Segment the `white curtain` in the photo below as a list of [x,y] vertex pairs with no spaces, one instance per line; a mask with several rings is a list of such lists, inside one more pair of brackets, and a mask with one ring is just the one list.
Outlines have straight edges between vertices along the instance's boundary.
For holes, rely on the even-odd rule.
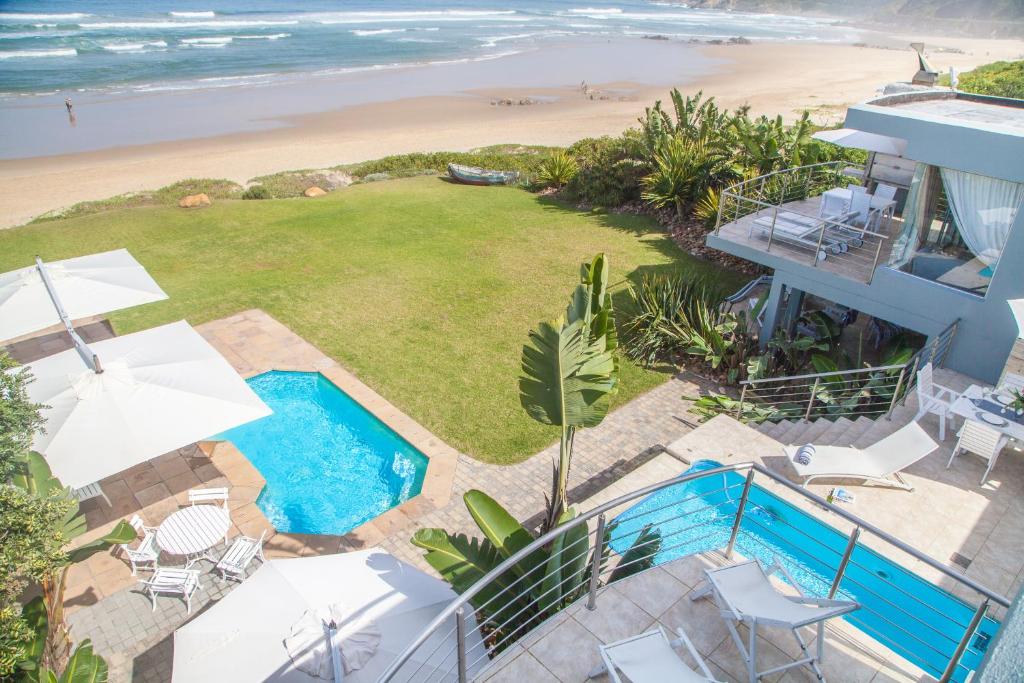
[[903,228],[894,241],[890,256],[889,265],[895,268],[899,268],[911,260],[915,255],[920,239],[922,223],[930,219],[928,208],[931,197],[929,190],[934,177],[935,167],[922,163],[918,163],[916,168],[902,214]]
[[1019,207],[1024,197],[1024,184],[1007,181],[970,173],[943,168],[941,174],[946,194],[960,233],[966,245],[982,262],[993,269],[998,261]]

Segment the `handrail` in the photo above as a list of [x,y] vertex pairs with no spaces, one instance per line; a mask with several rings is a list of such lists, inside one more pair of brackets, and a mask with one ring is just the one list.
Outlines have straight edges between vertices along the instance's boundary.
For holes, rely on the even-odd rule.
[[745,380],[740,382],[741,385],[749,384],[751,385],[761,383],[807,379],[813,379],[830,376],[878,372],[876,371],[892,370],[904,368],[905,364],[893,364],[895,365],[877,366],[830,372],[815,373],[800,375],[792,375],[780,377]]
[[794,174],[799,171],[804,171],[809,169],[822,168],[830,166],[843,169],[850,168],[858,168],[863,170],[866,166],[854,162],[840,161],[817,162],[819,163],[785,168],[770,172],[757,177],[742,181],[727,188],[723,191],[733,193],[734,189],[750,184],[762,182],[766,179],[775,176]]
[[[465,608],[474,597],[532,553],[546,546],[561,535],[598,517],[600,527],[605,513],[657,491],[698,479],[722,475],[732,472],[747,472],[747,491],[754,475],[763,475],[830,512],[853,524],[863,532],[868,532],[913,558],[926,564],[952,580],[969,588],[1000,606],[1009,607],[1010,599],[991,590],[970,578],[953,570],[856,515],[833,505],[823,498],[789,481],[754,461],[724,465],[697,472],[686,473],[670,479],[643,487],[597,506],[539,537],[509,557],[482,577],[437,614],[424,629],[388,666],[378,679],[378,683],[389,683],[414,654],[447,620],[457,615],[466,615]],[[465,680],[464,661],[459,661],[461,680]],[[663,450],[671,454],[671,450],[662,446]]]
[[[722,192],[722,198],[729,197],[740,199],[746,202],[759,205],[763,208],[774,209],[780,206],[775,204],[733,193],[727,190]],[[823,222],[821,224],[830,224],[836,227],[851,229],[850,225],[837,220],[825,217],[815,216],[792,209],[788,209],[791,213]],[[889,239],[890,236],[860,227],[854,229],[858,235],[876,237],[880,239]]]

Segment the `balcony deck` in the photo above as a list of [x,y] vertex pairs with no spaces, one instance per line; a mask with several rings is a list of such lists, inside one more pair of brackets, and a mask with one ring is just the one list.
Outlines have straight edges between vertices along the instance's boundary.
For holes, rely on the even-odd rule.
[[[713,236],[743,248],[735,251],[724,249],[735,255],[762,262],[749,254],[749,250],[765,253],[784,260],[802,264],[846,278],[864,282],[868,282],[874,269],[878,238],[869,237],[861,247],[851,248],[847,253],[836,255],[828,254],[825,260],[818,260],[816,267],[813,249],[794,245],[774,238],[769,248],[767,237],[761,235],[759,230],[751,230],[754,222],[759,216],[771,216],[771,210],[763,209],[730,222],[724,222],[729,218],[728,211],[723,210],[721,227]],[[810,216],[818,216],[822,197],[818,196],[784,203],[779,207],[779,212],[787,211]],[[883,222],[882,233],[886,235],[878,259],[878,264],[884,264],[888,262],[892,246],[892,236],[899,233],[900,220],[894,217],[886,228]]]

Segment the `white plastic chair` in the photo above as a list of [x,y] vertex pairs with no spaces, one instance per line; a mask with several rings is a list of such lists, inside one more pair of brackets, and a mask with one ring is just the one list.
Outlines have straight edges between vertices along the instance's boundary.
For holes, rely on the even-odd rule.
[[198,489],[193,489],[188,491],[188,499],[190,504],[194,505],[198,503],[220,503],[224,510],[228,510],[228,487],[219,487],[218,488]]
[[981,479],[980,485],[984,485],[1002,450],[1008,441],[1008,437],[997,430],[982,423],[971,420],[966,420],[959,433],[959,439],[947,464],[947,470],[961,451],[967,451],[977,454],[988,461],[987,467]]
[[151,599],[153,611],[156,611],[157,596],[161,594],[166,595],[179,596],[185,602],[188,614],[191,614],[191,600],[193,595],[201,586],[199,582],[200,571],[196,570],[171,568],[158,568],[150,579],[141,582]]
[[856,184],[848,184],[847,188],[850,192],[854,194],[859,193],[866,193],[867,190],[865,186]]
[[[805,595],[795,580],[776,558],[767,570],[754,560],[716,569],[705,569],[706,585],[692,594],[692,601],[711,594],[747,667],[749,683],[757,683],[758,679],[793,668],[806,665],[810,667],[819,681],[825,680],[820,665],[824,652],[824,622],[860,608],[857,602],[814,598]],[[756,665],[757,626],[782,627],[791,630],[804,656],[792,662],[758,672]],[[817,624],[816,654],[811,654],[798,629]],[[776,572],[780,573],[800,595],[794,596],[782,593],[771,583],[770,575]],[[748,643],[746,646],[736,627],[740,622],[748,626]]]
[[261,563],[266,562],[263,553],[263,544],[267,531],[265,528],[258,539],[245,536],[235,538],[231,546],[214,568],[220,571],[223,579],[233,578],[239,581],[244,579],[246,568],[257,557]]
[[146,526],[140,516],[136,514],[131,519],[129,523],[141,538],[140,543],[133,549],[130,543],[120,544],[121,549],[130,562],[132,576],[137,575],[138,568],[146,568],[156,571],[158,568],[159,550],[156,545],[155,529]]
[[945,427],[947,418],[952,422],[954,415],[952,411],[952,406],[961,395],[949,388],[933,383],[933,365],[929,362],[917,372],[917,385],[916,389],[919,406],[918,412],[915,417],[915,421],[919,421],[926,414],[934,414],[938,416],[940,425],[939,432],[940,440],[945,440]]
[[112,503],[100,486],[99,481],[94,483],[72,490],[72,494],[76,499],[80,503],[93,498],[101,497],[107,504],[107,506],[112,507]]
[[848,212],[848,202],[840,197],[828,194],[822,194],[819,209],[819,217],[824,218],[833,218],[844,215]]
[[1024,394],[1024,376],[1010,372],[1006,372],[1003,377],[999,385],[998,390],[1003,393],[1019,392]]
[[855,192],[852,193],[850,204],[850,209],[855,215],[852,220],[853,223],[866,229],[870,227],[870,221],[872,220],[871,211],[871,196],[864,192]]
[[878,183],[875,188],[873,195],[874,197],[888,202],[894,200],[897,191],[896,187],[882,183]]
[[[604,664],[589,672],[588,679],[596,677],[606,672],[613,683],[621,683],[620,671],[633,683],[659,683],[669,681],[676,683],[703,683],[716,681],[704,660],[681,628],[676,629],[678,638],[670,642],[660,624],[654,630],[599,647]],[[687,666],[673,650],[683,644],[700,669],[699,673]]]

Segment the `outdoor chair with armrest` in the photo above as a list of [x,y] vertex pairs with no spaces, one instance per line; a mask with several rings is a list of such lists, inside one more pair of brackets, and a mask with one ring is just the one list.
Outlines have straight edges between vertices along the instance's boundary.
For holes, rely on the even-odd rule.
[[[813,598],[806,595],[794,578],[781,564],[777,556],[766,571],[756,559],[715,569],[705,569],[706,584],[691,594],[691,601],[707,596],[712,597],[746,665],[749,683],[756,683],[759,679],[797,667],[808,666],[820,682],[825,680],[820,666],[824,653],[824,625],[826,621],[859,609],[860,605],[852,601]],[[789,663],[761,671],[757,671],[757,639],[759,626],[788,628],[793,633],[803,656]],[[816,651],[812,654],[799,631],[800,627],[817,626]],[[777,572],[797,591],[798,595],[788,595],[779,591],[769,577]],[[748,626],[748,641],[745,645],[736,627],[740,622]]]
[[268,530],[264,529],[261,536],[257,539],[246,536],[240,536],[234,539],[233,543],[215,567],[221,574],[223,579],[233,578],[240,581],[244,578],[247,566],[255,559],[259,559],[261,563],[265,562],[263,551],[263,544]]
[[917,372],[917,395],[919,407],[914,421],[918,421],[927,414],[933,414],[939,416],[939,432],[940,440],[945,440],[945,431],[947,418],[952,422],[954,415],[951,408],[961,395],[947,387],[937,384],[933,380],[933,367],[931,361]]
[[193,595],[201,586],[199,582],[200,571],[196,570],[171,568],[158,568],[150,579],[140,582],[144,587],[145,592],[150,596],[152,603],[152,610],[156,611],[156,600],[158,594],[180,596],[187,606],[187,613],[191,614],[191,600]]
[[132,516],[129,522],[141,539],[136,547],[132,548],[130,543],[119,544],[121,549],[130,563],[132,576],[136,576],[138,568],[146,568],[156,571],[158,568],[159,550],[156,545],[155,529],[146,526],[138,514]]
[[227,487],[216,487],[218,488],[196,489],[191,489],[188,493],[189,504],[194,505],[198,503],[220,503],[222,507],[226,510],[228,509],[227,504],[229,495]]
[[987,460],[987,466],[979,484],[984,485],[1002,450],[1008,441],[1008,437],[999,431],[982,423],[971,420],[966,420],[959,433],[959,438],[947,464],[948,470],[961,451],[969,451]]
[[802,464],[795,459],[799,447],[793,446],[783,448],[787,458],[806,486],[815,479],[823,478],[836,479],[859,479],[909,491],[914,489],[901,478],[900,472],[935,451],[939,447],[916,422],[912,422],[865,449],[833,446],[816,446],[808,464]]
[[[670,641],[662,627],[659,625],[653,630],[599,647],[603,663],[588,674],[588,679],[607,673],[613,683],[622,683],[619,673],[623,674],[633,683],[658,683],[670,681],[674,683],[707,683],[716,681],[707,665],[681,627],[676,629],[677,639]],[[695,671],[684,663],[674,651],[683,644],[701,671]]]

